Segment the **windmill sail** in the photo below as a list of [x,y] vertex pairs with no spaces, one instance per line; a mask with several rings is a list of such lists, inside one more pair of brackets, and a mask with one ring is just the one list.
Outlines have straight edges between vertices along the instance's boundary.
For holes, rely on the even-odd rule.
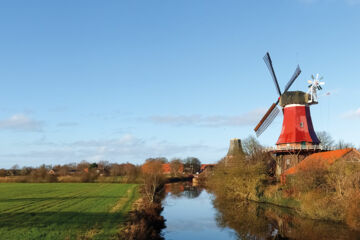
[[286,93],[291,86],[299,75],[300,75],[301,71],[300,67],[298,66],[300,65],[298,65],[293,75],[285,87],[284,93]]
[[257,137],[258,137],[267,129],[277,116],[279,114],[280,110],[276,107],[271,113],[261,126],[256,133]]
[[257,137],[259,137],[267,128],[273,121],[279,113],[280,111],[277,106],[277,103],[273,103],[255,128],[254,130],[256,133]]
[[[254,129],[256,133],[257,137],[258,137],[266,130],[276,117],[279,113],[280,111],[277,106],[280,98],[274,103],[273,103],[266,113]],[[275,85],[277,91],[280,97],[289,90],[289,89],[294,82],[297,78],[300,75],[301,71],[300,67],[298,65],[294,73],[285,87],[284,91],[282,94],[276,77],[270,56],[271,55],[267,52],[263,58],[269,70]]]
[[281,96],[281,92],[276,76],[273,68],[272,61],[270,57],[270,54],[267,52],[265,56],[263,58],[270,72],[274,82],[276,88],[279,95],[280,96]]

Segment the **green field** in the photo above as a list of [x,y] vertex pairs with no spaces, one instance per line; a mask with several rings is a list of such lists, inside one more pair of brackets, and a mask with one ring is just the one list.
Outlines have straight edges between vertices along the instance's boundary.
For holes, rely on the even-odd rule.
[[40,183],[36,184],[24,183],[0,183],[0,239],[17,239],[22,240],[33,239],[112,239],[123,225],[126,213],[130,210],[131,205],[138,196],[136,184],[113,184],[91,183]]

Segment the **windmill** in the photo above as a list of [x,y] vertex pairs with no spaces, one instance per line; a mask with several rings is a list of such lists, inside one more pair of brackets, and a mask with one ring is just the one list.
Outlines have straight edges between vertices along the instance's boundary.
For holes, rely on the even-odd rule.
[[308,93],[310,96],[309,103],[313,103],[313,104],[318,102],[317,94],[317,90],[322,90],[321,84],[322,85],[326,84],[325,83],[320,81],[324,78],[323,77],[319,77],[319,73],[318,75],[317,73],[315,78],[314,75],[311,75],[312,80],[308,80],[308,83],[311,84],[307,87],[309,87]]
[[311,118],[310,109],[310,105],[318,103],[317,98],[316,91],[321,90],[321,85],[325,84],[319,80],[321,79],[318,74],[314,77],[312,81],[308,80],[309,86],[308,94],[302,91],[289,91],[289,89],[301,72],[299,65],[286,85],[283,92],[281,92],[273,67],[269,53],[265,53],[264,60],[270,72],[279,96],[278,100],[271,105],[271,106],[254,129],[258,137],[268,128],[280,111],[278,105],[282,106],[283,118],[282,129],[279,137],[276,143],[277,148],[269,151],[276,156],[276,174],[278,175],[282,174],[285,170],[297,164],[307,156],[315,152],[322,151],[324,150],[319,147],[320,142],[314,130]]
[[279,113],[280,111],[277,106],[278,105],[282,95],[287,93],[289,89],[294,82],[297,78],[300,75],[301,71],[300,67],[298,65],[294,73],[287,84],[286,85],[283,93],[281,93],[281,92],[273,66],[271,58],[269,53],[267,52],[265,56],[263,58],[269,70],[275,85],[277,91],[279,95],[279,97],[277,101],[271,105],[271,106],[257,125],[254,130],[258,138],[268,127],[273,121]]

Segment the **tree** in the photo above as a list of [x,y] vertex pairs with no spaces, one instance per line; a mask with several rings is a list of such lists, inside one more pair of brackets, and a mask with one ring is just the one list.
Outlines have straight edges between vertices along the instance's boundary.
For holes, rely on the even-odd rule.
[[94,162],[95,163],[90,164],[89,167],[91,169],[97,169],[98,168],[98,164]]
[[20,174],[23,176],[31,175],[29,174],[31,173],[33,169],[30,167],[25,167],[25,166],[21,169]]
[[112,164],[110,168],[110,175],[113,176],[121,176],[121,172],[122,168],[121,170],[121,165],[117,164]]
[[85,171],[83,170],[90,167],[90,163],[84,160],[82,161],[76,166],[78,171],[80,172]]
[[97,165],[97,168],[100,172],[102,174],[105,176],[108,176],[110,173],[110,163],[107,161],[101,160],[103,161],[99,161]]
[[59,176],[65,176],[70,174],[70,167],[67,165],[60,166],[59,164],[59,166],[55,166],[54,168],[54,172],[55,170]]
[[321,143],[320,144],[325,147],[329,148],[333,147],[334,143],[334,141],[330,134],[328,132],[324,131],[318,131],[320,132],[316,132],[316,134]]
[[244,151],[246,155],[251,156],[258,153],[262,151],[263,147],[256,138],[252,135],[250,135],[242,141],[242,143],[243,151]]
[[7,175],[7,171],[4,169],[0,169],[0,177],[5,177]]
[[15,165],[11,167],[11,171],[10,171],[13,176],[17,175],[17,173],[19,169],[20,168],[18,164],[15,164]]
[[149,158],[145,160],[148,161],[154,161],[152,160],[156,161],[160,161],[162,163],[168,163],[168,159],[164,157],[158,157],[154,158]]
[[194,157],[189,157],[184,160],[184,171],[188,173],[193,174],[200,171],[201,165],[201,163],[199,159]]
[[135,181],[138,176],[138,169],[134,164],[128,163],[124,163],[126,164],[122,164],[122,171],[124,176],[126,176],[126,182],[131,182]]
[[161,160],[153,159],[148,159],[142,167],[143,180],[144,180],[143,190],[147,199],[150,203],[153,203],[155,199],[156,193],[159,187],[163,182],[164,178],[163,174],[162,167],[163,162]]
[[347,143],[343,140],[339,140],[335,145],[335,148],[338,149],[353,148],[354,148],[354,145],[351,143]]
[[182,173],[183,169],[183,163],[182,165],[181,159],[179,159],[175,158],[176,159],[172,159],[170,162],[171,175],[176,177],[180,175]]

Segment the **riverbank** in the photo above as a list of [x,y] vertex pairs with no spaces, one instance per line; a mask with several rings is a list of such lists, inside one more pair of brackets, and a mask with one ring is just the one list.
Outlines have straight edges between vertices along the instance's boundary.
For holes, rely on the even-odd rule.
[[270,204],[259,203],[252,201],[236,201],[222,198],[211,191],[198,185],[194,185],[189,182],[166,184],[166,196],[163,202],[164,209],[162,214],[166,220],[166,227],[163,231],[164,238],[176,240],[191,239],[225,240],[246,239],[286,239],[309,240],[348,240],[359,239],[360,232],[350,229],[346,224],[325,221],[315,220],[300,216],[297,212],[289,208],[280,207]]
[[266,203],[293,209],[300,215],[306,218],[336,222],[343,222],[355,230],[360,230],[360,213],[359,166],[340,162],[325,170],[314,169],[312,172],[301,172],[288,178],[286,184],[281,184],[267,174],[266,167],[263,162],[257,162],[251,163],[239,160],[237,164],[230,167],[221,162],[216,167],[211,175],[205,182],[217,197],[226,199],[235,203],[244,200]]
[[119,235],[119,240],[164,240],[161,236],[161,231],[165,226],[165,219],[161,215],[163,208],[160,203],[156,202],[151,203],[147,202],[145,198],[141,198],[134,203],[134,208],[129,214],[127,224],[124,228]]
[[154,195],[150,199],[147,192],[146,185],[140,187],[139,192],[141,196],[133,205],[132,210],[129,212],[126,224],[125,226],[118,235],[118,240],[165,240],[161,235],[161,231],[165,228],[165,220],[161,213],[163,210],[162,202],[161,202],[164,197],[165,185],[168,180],[164,179],[162,181],[157,183],[155,187]]

